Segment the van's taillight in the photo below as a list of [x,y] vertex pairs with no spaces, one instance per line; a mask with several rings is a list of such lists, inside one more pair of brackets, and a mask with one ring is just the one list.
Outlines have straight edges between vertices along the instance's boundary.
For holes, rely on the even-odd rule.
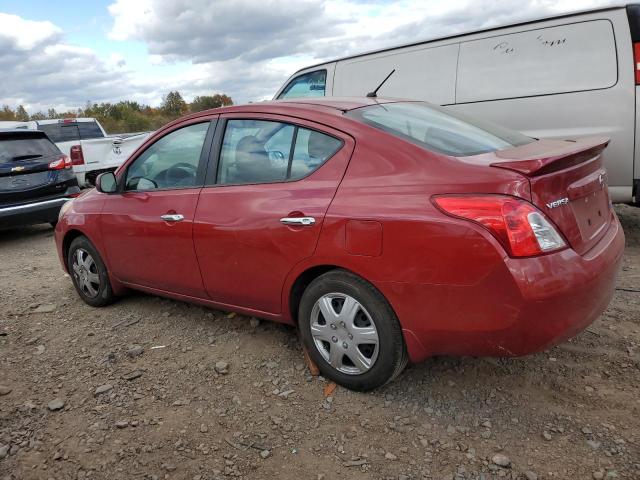
[[509,255],[513,257],[525,257],[534,256],[566,248],[566,244],[562,237],[548,219],[534,206],[528,202],[517,198],[503,195],[443,195],[433,197],[434,202],[438,208],[448,215],[473,221],[481,225],[491,232],[500,242],[504,247]]
[[72,164],[71,160],[68,156],[64,155],[57,160],[53,161],[48,164],[48,168],[51,170],[57,170],[68,169],[72,168]]
[[635,79],[636,85],[640,85],[640,42],[637,42],[633,44],[634,52],[634,61]]
[[81,145],[73,145],[70,149],[70,154],[72,165],[82,165],[84,164],[84,160],[83,153]]

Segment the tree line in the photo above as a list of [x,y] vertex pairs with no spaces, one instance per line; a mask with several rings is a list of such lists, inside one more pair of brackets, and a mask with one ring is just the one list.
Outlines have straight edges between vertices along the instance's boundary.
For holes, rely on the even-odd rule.
[[187,103],[178,91],[172,91],[163,97],[160,107],[153,107],[133,101],[121,101],[117,103],[104,102],[100,103],[87,102],[84,108],[79,108],[73,111],[59,112],[52,108],[48,109],[46,113],[41,111],[30,115],[21,104],[14,110],[7,105],[2,106],[0,110],[0,121],[33,121],[47,119],[86,117],[93,117],[98,119],[108,133],[124,133],[154,130],[171,121],[185,114],[224,106],[233,105],[232,98],[224,94],[196,96],[191,103]]

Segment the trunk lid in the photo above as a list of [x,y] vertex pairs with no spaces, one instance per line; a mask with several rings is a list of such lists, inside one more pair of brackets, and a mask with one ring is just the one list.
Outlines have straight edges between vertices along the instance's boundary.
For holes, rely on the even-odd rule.
[[531,201],[553,221],[573,249],[582,255],[595,245],[605,233],[612,219],[611,206],[607,185],[607,176],[603,164],[602,153],[610,141],[605,137],[586,137],[575,140],[540,140],[521,146],[494,152],[490,166],[515,171],[528,178],[531,188]]

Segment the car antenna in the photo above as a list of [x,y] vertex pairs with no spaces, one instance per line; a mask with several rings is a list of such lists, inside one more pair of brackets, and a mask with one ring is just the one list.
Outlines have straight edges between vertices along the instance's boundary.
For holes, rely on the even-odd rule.
[[382,82],[378,85],[376,89],[371,92],[367,93],[366,97],[371,98],[376,98],[378,90],[382,87],[393,74],[397,70],[393,69]]

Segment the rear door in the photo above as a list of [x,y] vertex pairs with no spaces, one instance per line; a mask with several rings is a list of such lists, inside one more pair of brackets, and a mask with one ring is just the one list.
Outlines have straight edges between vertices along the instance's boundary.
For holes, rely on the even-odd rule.
[[354,147],[354,140],[341,132],[309,122],[272,115],[226,115],[217,141],[216,160],[212,164],[207,183],[200,196],[194,228],[194,240],[197,255],[207,293],[216,302],[273,313],[281,313],[281,295],[285,277],[297,263],[313,254],[326,212],[346,169]]
[[175,127],[157,140],[138,155],[119,176],[119,192],[110,195],[105,202],[101,218],[101,228],[108,261],[113,274],[123,282],[193,297],[206,298],[194,250],[192,235],[194,217],[199,195],[203,184],[210,143],[216,123],[199,119],[194,123]]

